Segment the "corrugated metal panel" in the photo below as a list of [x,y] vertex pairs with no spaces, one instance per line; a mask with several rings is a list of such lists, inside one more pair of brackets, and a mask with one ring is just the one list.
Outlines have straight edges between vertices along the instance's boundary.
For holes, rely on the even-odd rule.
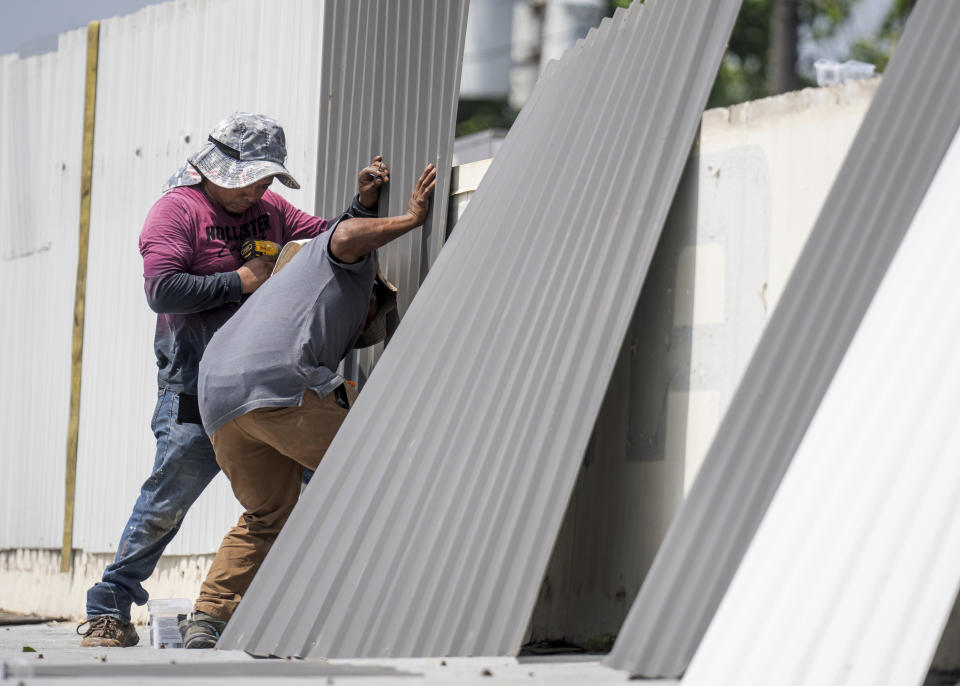
[[686,502],[672,526],[606,663],[645,676],[678,676],[686,669],[783,475],[960,122],[960,73],[955,68],[960,55],[960,5],[946,0],[930,0],[918,5],[808,242],[727,413]]
[[[324,22],[324,50],[319,168],[316,206],[331,214],[343,208],[343,199],[355,193],[358,169],[380,153],[391,170],[390,186],[381,193],[380,216],[403,214],[419,173],[431,161],[438,169],[435,197],[445,199],[434,203],[423,229],[407,234],[379,251],[381,265],[388,278],[399,287],[398,306],[402,317],[444,243],[455,115],[467,13],[467,0],[414,0],[402,3],[363,0],[329,3]],[[346,376],[363,383],[383,349],[381,345],[351,355],[346,362]]]
[[0,199],[0,290],[3,294],[5,330],[0,343],[0,359],[4,360],[3,389],[0,393],[0,436],[4,437],[0,459],[0,548],[59,548],[62,532],[65,452],[69,402],[71,345],[80,201],[80,170],[86,40],[86,28],[61,35],[57,52],[23,59],[13,56],[0,57]]
[[591,429],[740,3],[736,0],[650,0],[605,22],[548,71],[521,114],[314,478],[221,640],[221,646],[254,652],[336,657],[514,653],[518,649]]
[[[183,0],[149,7],[133,15],[101,22],[99,74],[79,448],[75,546],[90,551],[113,551],[139,490],[153,463],[154,443],[149,427],[156,397],[156,369],[152,351],[155,316],[146,305],[137,239],[145,214],[159,196],[160,186],[190,153],[201,147],[212,125],[234,110],[261,111],[277,118],[284,126],[289,149],[288,166],[304,187],[299,191],[275,188],[301,209],[313,211],[318,133],[319,85],[317,66],[321,61],[323,4],[308,0]],[[215,551],[225,531],[234,523],[240,510],[222,475],[198,502],[167,552],[172,553],[203,553]]]
[[960,425],[955,418],[960,402],[960,359],[955,352],[960,330],[960,309],[932,294],[960,293],[960,276],[955,263],[960,250],[960,137],[956,137],[799,447],[759,529],[684,678],[684,684],[765,685],[775,682],[803,685],[921,686],[960,585]]

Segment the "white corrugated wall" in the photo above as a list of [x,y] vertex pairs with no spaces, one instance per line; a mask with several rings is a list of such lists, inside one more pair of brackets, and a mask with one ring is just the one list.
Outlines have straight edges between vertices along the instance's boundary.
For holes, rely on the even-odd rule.
[[[101,28],[80,428],[74,547],[90,552],[113,551],[142,483],[152,467],[154,447],[149,425],[156,398],[156,370],[152,348],[155,317],[145,302],[138,237],[146,212],[159,196],[160,185],[203,143],[213,125],[234,110],[259,111],[275,117],[284,125],[289,151],[288,167],[303,186],[299,191],[275,188],[300,208],[312,212],[315,184],[323,3],[305,0],[180,0],[147,8],[131,16],[103,21]],[[212,553],[240,512],[224,478],[219,476],[186,518],[182,531],[166,551],[172,554]]]
[[75,288],[80,197],[80,172],[86,38],[86,28],[61,35],[57,52],[21,59],[15,55],[0,57],[0,216],[0,288],[4,301],[4,330],[0,342],[3,370],[0,398],[0,548],[59,548],[62,534],[66,438],[69,404],[72,321]]

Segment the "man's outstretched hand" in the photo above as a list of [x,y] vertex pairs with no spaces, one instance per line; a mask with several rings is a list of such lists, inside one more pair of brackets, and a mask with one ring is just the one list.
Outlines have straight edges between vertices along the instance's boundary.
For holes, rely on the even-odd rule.
[[329,251],[334,258],[345,263],[353,263],[369,253],[423,224],[429,211],[430,199],[435,189],[437,172],[433,164],[428,164],[417,181],[409,200],[407,211],[400,215],[379,218],[365,217],[348,218],[339,223],[334,229],[329,241]]
[[415,222],[414,226],[420,226],[425,222],[429,209],[431,196],[435,188],[436,182],[436,169],[433,164],[428,164],[420,176],[411,195],[408,205],[407,214],[411,216]]
[[378,155],[373,158],[372,162],[361,170],[358,176],[358,191],[360,204],[369,209],[374,209],[378,202],[381,186],[389,182],[389,168],[384,164],[382,155]]

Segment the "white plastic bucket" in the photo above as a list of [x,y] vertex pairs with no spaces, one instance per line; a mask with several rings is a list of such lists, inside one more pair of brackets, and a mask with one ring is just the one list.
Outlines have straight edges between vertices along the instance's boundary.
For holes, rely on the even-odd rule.
[[178,615],[185,615],[190,613],[192,609],[192,601],[184,598],[150,599],[147,604],[150,617],[150,641],[152,647],[162,649],[183,648],[183,642],[178,625]]

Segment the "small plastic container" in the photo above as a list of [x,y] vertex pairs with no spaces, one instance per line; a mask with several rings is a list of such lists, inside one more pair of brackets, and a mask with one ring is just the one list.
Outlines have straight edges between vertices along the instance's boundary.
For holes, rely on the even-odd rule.
[[814,63],[818,86],[824,86],[855,79],[872,78],[875,74],[875,65],[854,60],[849,60],[843,63],[839,63],[831,60],[819,59]]
[[183,648],[183,641],[179,631],[178,621],[178,615],[188,615],[192,610],[192,601],[184,598],[150,599],[147,604],[150,617],[150,641],[152,647],[162,649]]

